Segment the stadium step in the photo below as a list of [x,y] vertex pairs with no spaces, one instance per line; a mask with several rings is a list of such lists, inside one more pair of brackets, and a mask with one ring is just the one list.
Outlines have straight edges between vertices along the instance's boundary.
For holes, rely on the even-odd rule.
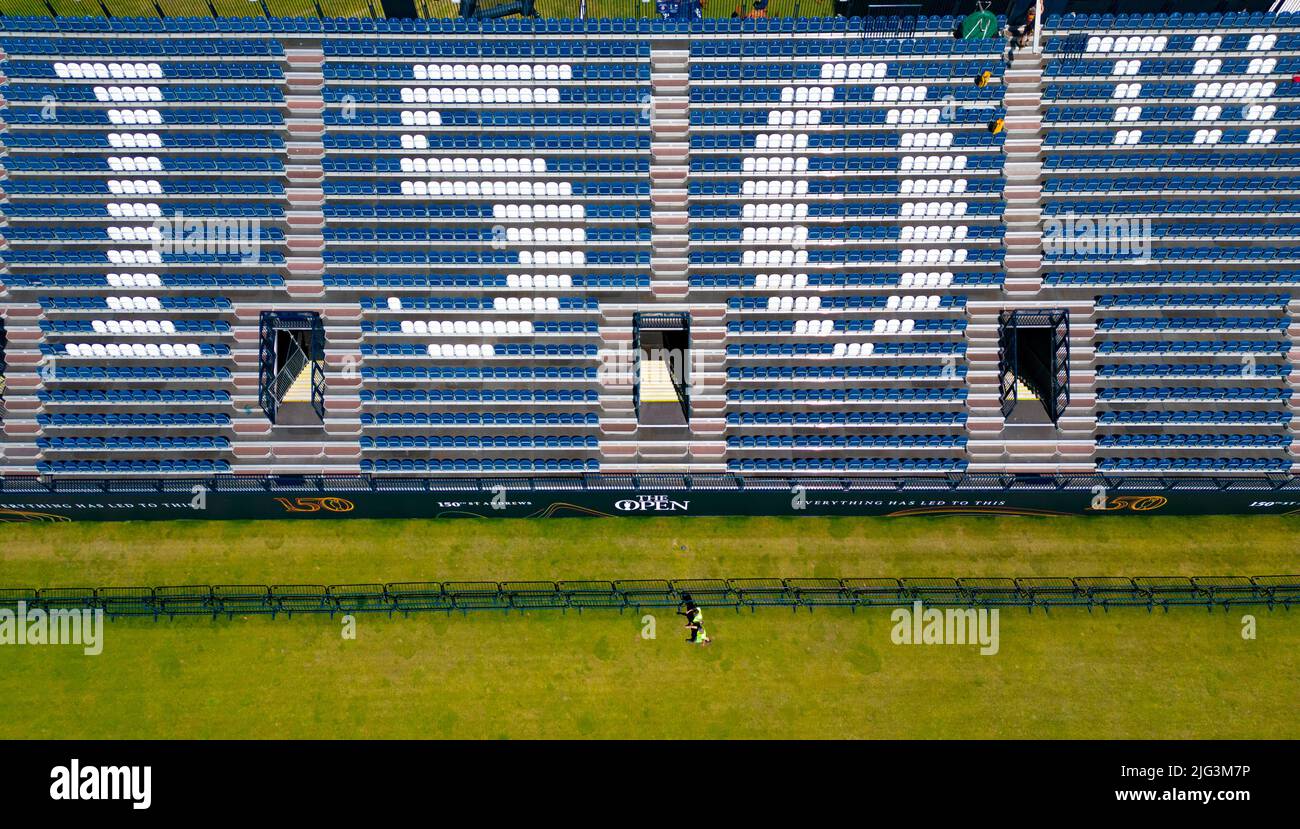
[[668,364],[664,360],[653,359],[640,361],[641,372],[640,385],[642,402],[677,402],[678,397]]
[[286,262],[290,275],[301,278],[305,278],[314,276],[318,278],[324,271],[324,260],[319,256],[287,256]]
[[689,163],[689,149],[683,146],[683,141],[660,141],[653,144],[651,150],[652,162],[681,166]]
[[323,48],[317,45],[286,47],[285,58],[288,68],[284,75],[286,148],[290,150],[293,161],[286,166],[286,263],[287,273],[286,288],[290,296],[301,301],[320,297],[323,292],[325,242],[323,236],[324,172],[320,165],[324,155]]
[[22,436],[38,436],[42,434],[42,430],[39,424],[34,421],[27,420],[23,421],[5,422],[3,432],[8,437],[21,439],[17,443],[21,443]]
[[286,221],[298,232],[307,235],[319,236],[319,234],[307,234],[310,230],[322,231],[324,226],[324,215],[318,207],[300,210],[286,210]]
[[[283,110],[286,118],[298,118],[313,124],[319,122],[323,124],[322,116],[325,110],[324,102],[318,89],[310,92],[304,92],[294,91],[284,96]],[[288,89],[294,89],[291,83]]]
[[295,254],[308,256],[313,255],[320,255],[324,249],[323,240],[317,235],[307,233],[297,232],[286,236],[286,247]]
[[308,163],[290,163],[285,165],[285,175],[292,187],[306,187],[323,184],[324,174],[319,165]]
[[665,186],[680,185],[684,187],[689,174],[689,168],[685,159],[674,163],[652,162],[649,170],[652,182],[658,182]]
[[323,77],[318,73],[291,69],[285,72],[285,79],[288,86],[293,89],[303,91],[318,91],[323,88]]
[[656,278],[652,284],[653,295],[657,301],[672,302],[684,300],[687,296],[689,285],[685,279],[672,279],[665,277],[663,278]]
[[[14,436],[15,440],[5,442],[2,457],[27,468],[16,470],[31,473],[31,465],[38,454],[36,447],[27,440],[33,426],[39,428],[35,418],[44,407],[37,394],[45,388],[45,380],[51,370],[57,372],[58,360],[42,355],[40,348],[44,337],[39,325],[43,315],[42,307],[33,301],[17,298],[11,288],[4,301],[4,322],[6,338],[4,353],[3,378],[4,397],[0,404],[1,422],[6,436]],[[0,290],[4,289],[5,275],[0,270]]]
[[282,403],[310,403],[312,399],[312,373],[310,364],[302,369],[281,400]]
[[678,40],[656,41],[651,43],[651,82],[654,93],[651,103],[651,146],[652,160],[650,168],[652,240],[651,267],[653,295],[657,301],[676,301],[686,296],[689,246],[687,203],[689,199],[687,184],[689,173],[689,98],[687,80],[689,43]]
[[1041,231],[1037,223],[1041,216],[1042,165],[1041,158],[1041,93],[1042,57],[1022,49],[1015,55],[1011,67],[1004,74],[1006,111],[1005,120],[1005,200],[1004,220],[1007,224],[1005,239],[1005,274],[1004,289],[1009,296],[1030,296],[1038,294],[1042,287]]

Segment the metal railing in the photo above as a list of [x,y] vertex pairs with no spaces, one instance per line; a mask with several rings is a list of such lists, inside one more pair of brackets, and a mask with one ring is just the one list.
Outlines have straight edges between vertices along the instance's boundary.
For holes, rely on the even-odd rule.
[[662,493],[676,491],[790,491],[797,487],[809,492],[950,492],[1093,491],[1101,488],[1116,494],[1139,491],[1143,493],[1237,491],[1300,493],[1300,477],[1287,474],[1226,476],[1181,475],[1112,476],[1101,474],[1053,475],[996,473],[898,476],[742,476],[730,474],[612,474],[590,473],[581,475],[441,477],[351,474],[309,475],[255,475],[223,474],[204,477],[120,478],[20,475],[0,476],[0,493],[18,494],[105,493],[190,493],[198,485],[211,492],[391,492],[450,491],[490,493],[502,488],[514,492],[633,490]]
[[277,401],[282,403],[286,395],[307,365],[308,357],[295,342],[291,347],[292,352],[275,378],[273,392]]
[[916,36],[918,24],[918,16],[922,10],[922,4],[899,3],[877,6],[877,12],[891,8],[896,9],[899,13],[887,15],[877,13],[862,18],[862,33],[865,37],[888,38],[912,38]]
[[1300,601],[1300,575],[1239,576],[892,578],[741,578],[731,579],[409,582],[329,585],[297,584],[190,585],[147,587],[51,588],[0,588],[0,611],[100,609],[109,617],[146,617],[323,614],[378,612],[391,615],[395,612],[558,609],[563,610],[677,608],[689,600],[702,607],[752,609],[764,606],[813,609],[817,607],[884,608],[914,605],[973,608],[1012,607],[1049,610],[1054,607],[1167,609],[1180,606],[1214,609],[1247,606],[1288,609]]

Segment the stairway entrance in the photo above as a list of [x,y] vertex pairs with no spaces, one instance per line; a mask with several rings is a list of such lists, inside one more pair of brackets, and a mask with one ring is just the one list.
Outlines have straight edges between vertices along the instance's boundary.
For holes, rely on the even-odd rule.
[[[1048,423],[1055,425],[1069,405],[1070,355],[1068,310],[1060,309],[1003,311],[999,316],[999,397],[1002,413],[1008,423]],[[1039,405],[1020,406],[1016,404],[1031,401]]]
[[262,312],[259,329],[259,403],[273,425],[319,425],[323,422],[325,409],[324,332],[320,315],[314,312]]
[[688,426],[690,415],[689,386],[689,313],[636,313],[633,320],[634,342],[637,356],[636,375],[634,387],[634,405],[639,426]]

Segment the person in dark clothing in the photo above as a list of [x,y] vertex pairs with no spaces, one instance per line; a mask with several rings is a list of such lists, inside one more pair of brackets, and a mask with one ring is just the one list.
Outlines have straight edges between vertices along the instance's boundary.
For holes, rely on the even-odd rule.
[[1021,26],[1012,28],[1012,34],[1015,39],[1015,45],[1020,48],[1025,48],[1031,43],[1036,23],[1036,11],[1032,6],[1027,10],[1026,20]]
[[683,615],[686,619],[685,627],[689,630],[688,642],[696,643],[703,631],[702,612],[689,593],[682,593],[682,609],[677,611],[678,615]]
[[682,593],[681,598],[681,605],[676,614],[686,616],[689,623],[693,616],[699,614],[699,608],[689,593]]

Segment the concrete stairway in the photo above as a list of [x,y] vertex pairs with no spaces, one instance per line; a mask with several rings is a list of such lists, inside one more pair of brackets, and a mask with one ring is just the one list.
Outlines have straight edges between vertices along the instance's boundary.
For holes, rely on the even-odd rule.
[[[652,301],[630,304],[602,303],[601,433],[602,470],[606,472],[675,473],[716,470],[720,453],[711,441],[698,441],[702,423],[709,423],[716,404],[695,397],[701,379],[699,359],[708,355],[716,322],[697,303],[685,303],[689,288],[688,178],[689,164],[689,41],[666,39],[651,43],[651,98],[645,102],[651,119]],[[654,417],[638,422],[632,394],[636,362],[632,332],[632,315],[639,311],[688,312],[692,314],[690,368],[692,415],[689,425],[648,422]],[[642,363],[642,401],[652,405],[677,404],[676,392],[667,376],[668,366],[660,360]],[[701,452],[711,458],[702,461],[697,455]]]
[[42,336],[39,326],[40,306],[33,301],[23,301],[9,292],[0,294],[5,310],[5,355],[3,408],[0,412],[3,422],[3,441],[0,445],[0,474],[31,474],[40,453],[34,442],[41,430],[35,419],[42,405],[36,396],[43,386],[42,378],[57,370],[57,363],[39,353]]
[[672,301],[684,299],[687,289],[688,245],[687,180],[689,168],[689,43],[685,41],[657,41],[651,46],[652,96],[647,103],[651,119],[651,176],[653,242],[652,265],[653,274],[652,289],[656,298]]
[[319,44],[286,47],[285,96],[284,111],[288,162],[286,166],[286,198],[288,288],[292,297],[304,299],[322,296],[323,256],[323,163],[324,103],[322,93],[324,82],[322,70],[323,50]]
[[300,372],[285,394],[281,402],[286,403],[311,403],[311,382],[312,373],[310,365],[306,365]]
[[673,403],[677,402],[677,394],[667,362],[661,359],[645,359],[640,362],[640,398],[642,403],[653,402]]
[[[284,103],[286,162],[286,285],[289,297],[271,305],[244,303],[236,304],[239,372],[236,377],[235,443],[236,471],[245,473],[356,472],[359,468],[359,311],[354,303],[327,303],[324,290],[323,137],[324,132],[323,49],[319,41],[286,41],[285,46],[285,72]],[[310,408],[310,369],[303,370],[284,399],[285,408],[272,427],[257,402],[258,318],[261,309],[308,310],[320,313],[326,329],[326,412],[323,424],[313,415],[300,418],[286,415]]]
[[1041,101],[1042,55],[1019,49],[1005,77],[1005,148],[1006,202],[1004,218],[1006,229],[1006,292],[1012,297],[1027,297],[1036,294],[1041,287],[1042,250],[1040,237],[1042,173],[1041,127],[1042,123]]
[[[1085,299],[1065,299],[1043,292],[1041,231],[1043,174],[1041,85],[1044,61],[1042,55],[1019,49],[1004,76],[1005,120],[1005,284],[1002,298],[969,302],[967,307],[968,471],[1047,473],[1092,472],[1094,462],[1096,409],[1093,302]],[[1070,405],[1054,427],[1046,418],[1039,401],[1023,397],[1009,419],[1002,415],[999,398],[998,345],[998,312],[1019,308],[1066,308],[1070,315]]]

